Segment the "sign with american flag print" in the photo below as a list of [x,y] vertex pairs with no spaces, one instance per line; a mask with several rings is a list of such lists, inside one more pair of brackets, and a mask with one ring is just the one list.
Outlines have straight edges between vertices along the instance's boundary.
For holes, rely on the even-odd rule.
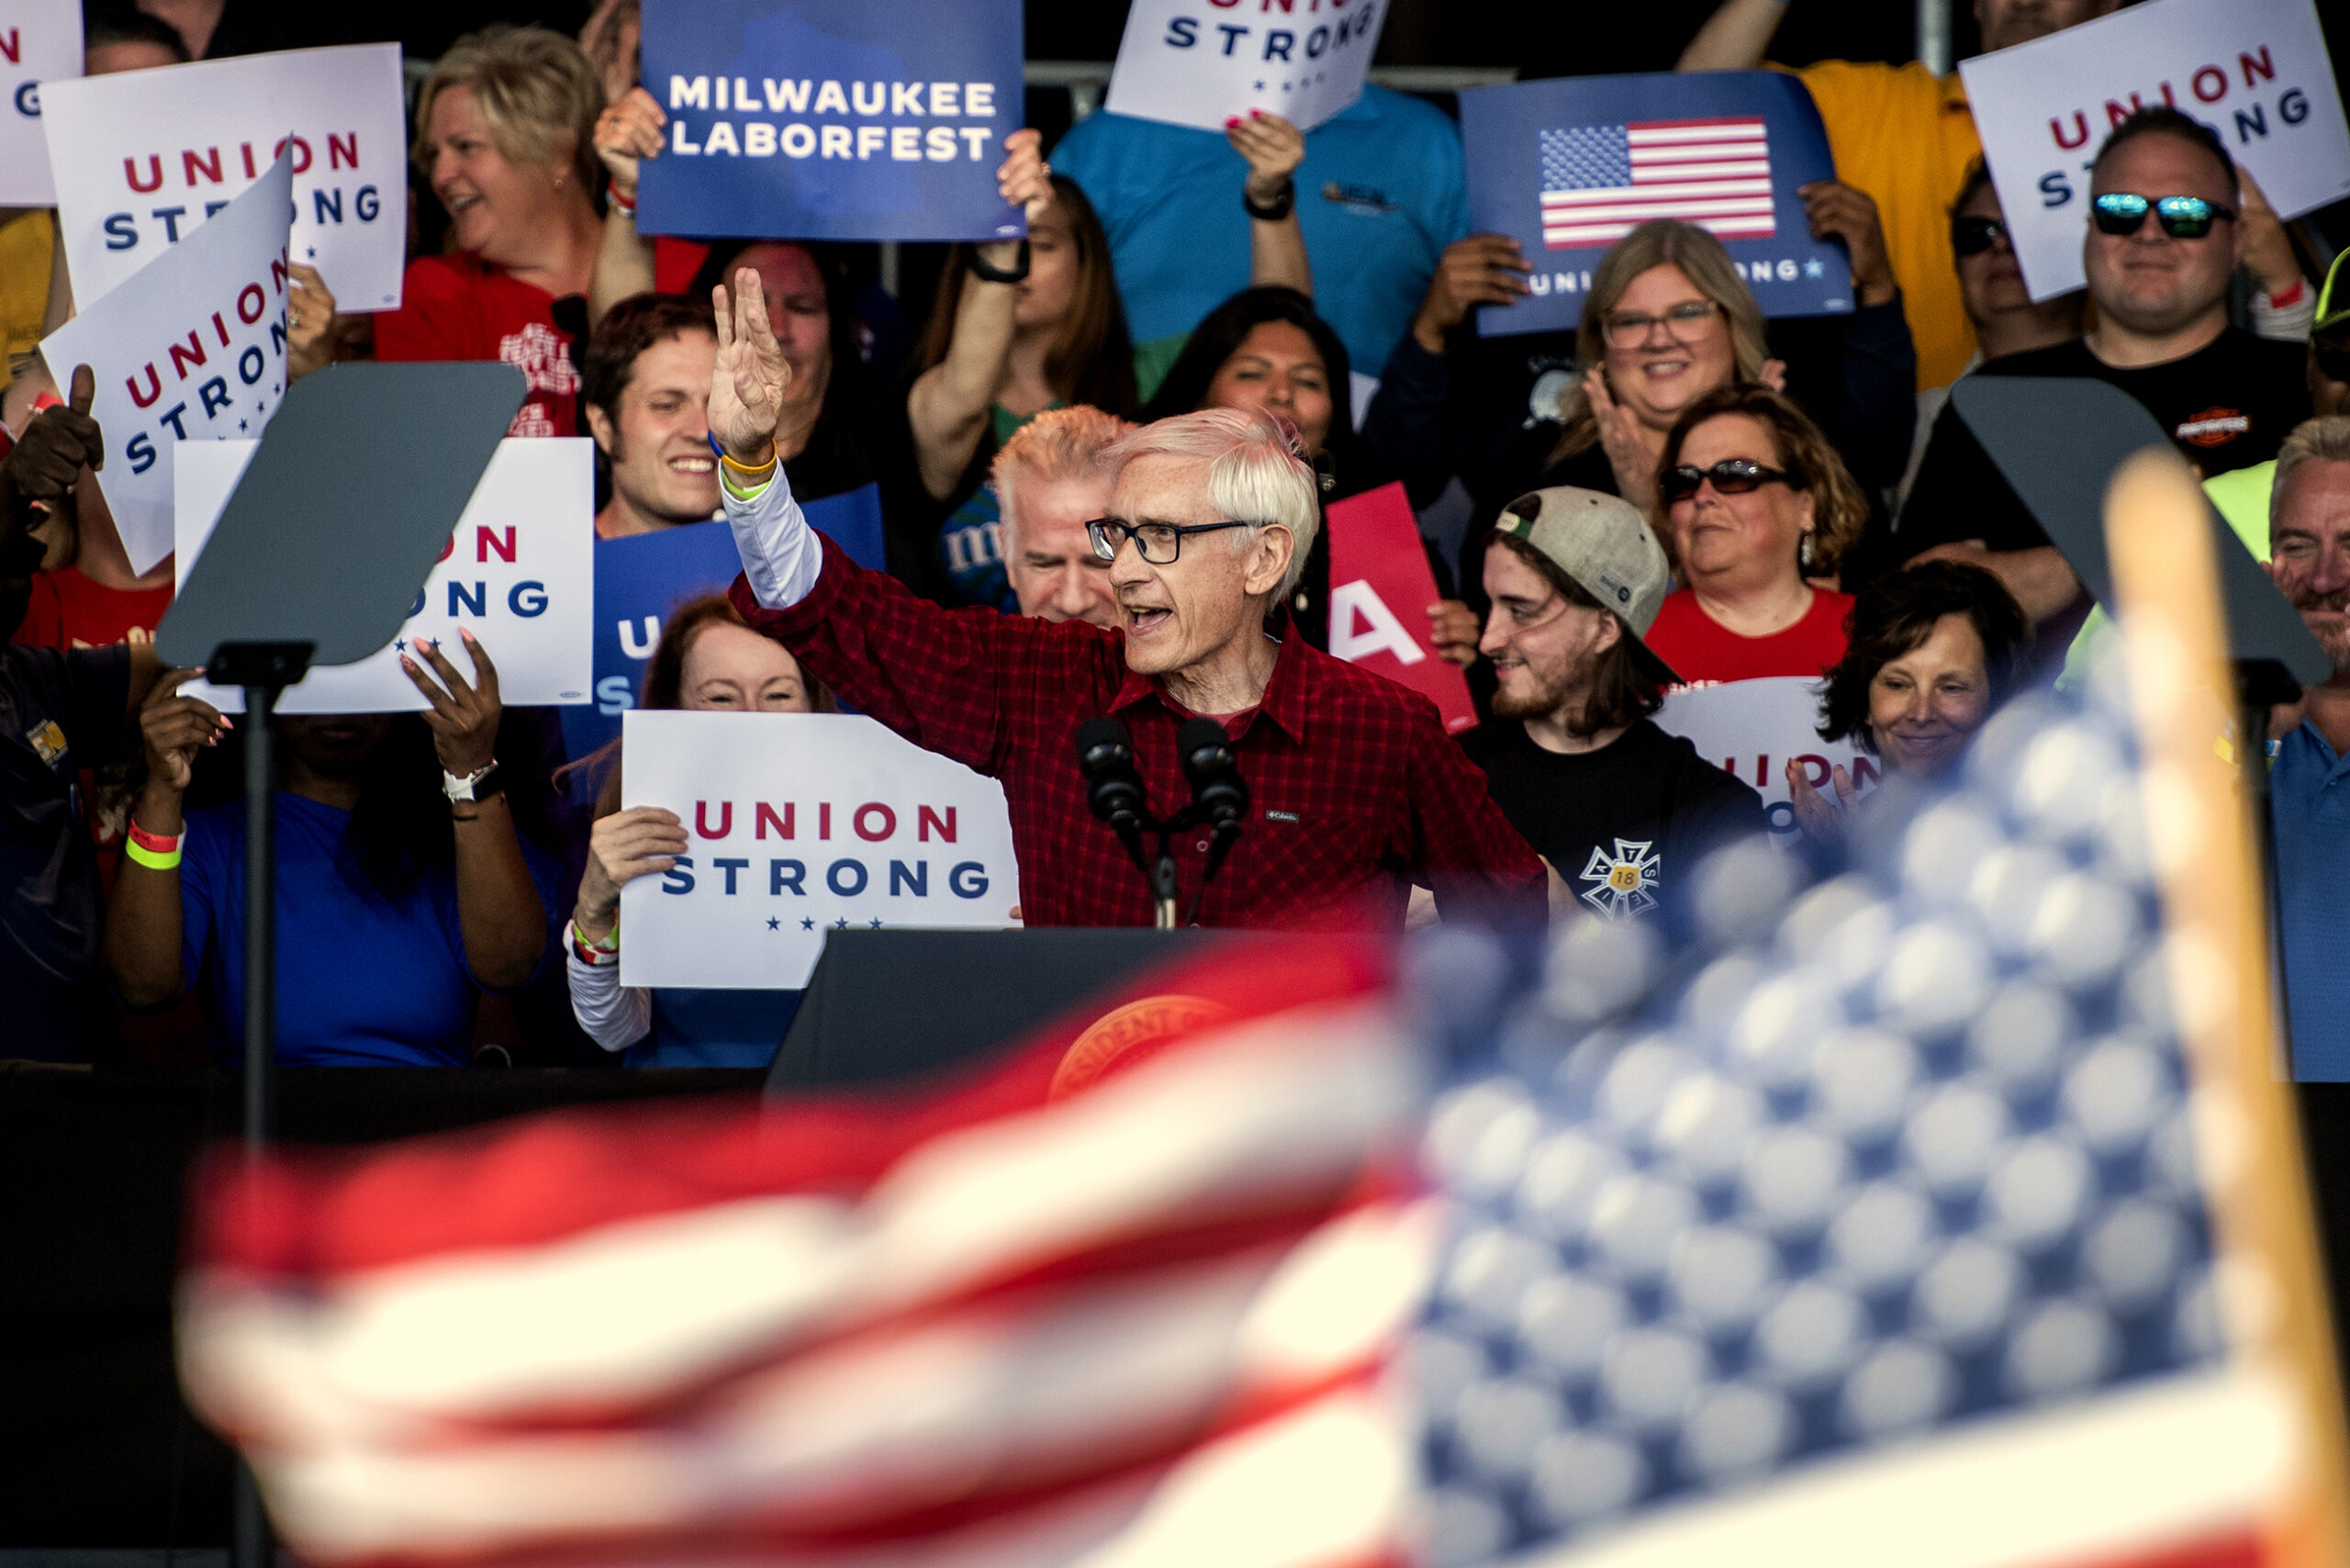
[[1796,187],[1834,174],[1821,121],[1801,81],[1780,73],[1760,71],[1561,79],[1472,90],[1460,95],[1472,229],[1516,236],[1533,267],[1530,297],[1479,311],[1480,331],[1489,336],[1573,329],[1594,272],[1607,250],[1644,221],[1665,218],[1696,225],[1721,240],[1769,316],[1830,314],[1852,309],[1848,259],[1840,241],[1813,239]]

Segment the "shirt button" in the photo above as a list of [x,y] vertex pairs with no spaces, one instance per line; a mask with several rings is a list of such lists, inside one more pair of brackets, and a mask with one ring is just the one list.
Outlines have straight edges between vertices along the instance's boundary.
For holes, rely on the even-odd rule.
[[1196,841],[1196,851],[1202,854],[1205,854],[1211,846],[1211,839],[1206,837],[1203,837]]

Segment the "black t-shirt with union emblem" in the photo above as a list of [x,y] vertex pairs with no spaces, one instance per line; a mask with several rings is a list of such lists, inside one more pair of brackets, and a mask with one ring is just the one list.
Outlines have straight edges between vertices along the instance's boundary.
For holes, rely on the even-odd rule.
[[1460,737],[1465,753],[1486,773],[1491,795],[1509,821],[1590,910],[1607,917],[1637,916],[1681,895],[1695,865],[1710,852],[1741,837],[1761,835],[1767,830],[1762,801],[1755,790],[1700,756],[1687,739],[1671,736],[1645,718],[1597,752],[1558,754],[1537,745],[1517,719],[1494,719]]
[[[2230,326],[2203,349],[2183,358],[2144,367],[2117,368],[2098,360],[2082,339],[1989,362],[1975,375],[2100,379],[2126,392],[2150,410],[2184,457],[2208,477],[2275,458],[2286,434],[2311,413],[2304,374],[2306,349],[2302,343],[2267,341]],[[1953,409],[1946,405],[1935,424],[1911,496],[1896,530],[1891,558],[1901,562],[1939,544],[1978,538],[1993,552],[2045,546],[2050,541]]]
[[94,1002],[104,905],[93,848],[74,809],[73,788],[79,770],[120,751],[126,738],[129,650],[120,646],[67,651],[0,644],[0,998],[5,998],[6,1020],[0,1024],[0,1057],[69,1060],[80,1055],[84,1010]]

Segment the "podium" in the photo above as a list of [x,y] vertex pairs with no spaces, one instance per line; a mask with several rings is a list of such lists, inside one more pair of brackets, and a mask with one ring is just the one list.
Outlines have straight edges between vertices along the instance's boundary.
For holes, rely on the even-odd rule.
[[767,1093],[782,1095],[855,1086],[882,1086],[984,1061],[1065,1020],[1075,1028],[1166,990],[1154,980],[1167,965],[1201,956],[1219,946],[1267,937],[1244,932],[1131,928],[1043,928],[1013,931],[845,930],[832,934],[768,1074]]

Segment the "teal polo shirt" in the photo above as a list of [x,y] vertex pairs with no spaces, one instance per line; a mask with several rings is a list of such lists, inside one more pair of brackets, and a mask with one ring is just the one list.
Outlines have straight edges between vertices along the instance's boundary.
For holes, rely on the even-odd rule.
[[[1316,308],[1344,341],[1355,372],[1377,377],[1423,298],[1441,250],[1468,232],[1465,177],[1459,131],[1449,117],[1422,99],[1368,84],[1359,102],[1306,134],[1306,155],[1296,175],[1297,208],[1314,276]],[[1221,134],[1101,111],[1074,126],[1051,151],[1050,164],[1082,187],[1104,224],[1132,338],[1139,348],[1186,336],[1210,310],[1249,284],[1249,224],[1240,198],[1248,166]]]

